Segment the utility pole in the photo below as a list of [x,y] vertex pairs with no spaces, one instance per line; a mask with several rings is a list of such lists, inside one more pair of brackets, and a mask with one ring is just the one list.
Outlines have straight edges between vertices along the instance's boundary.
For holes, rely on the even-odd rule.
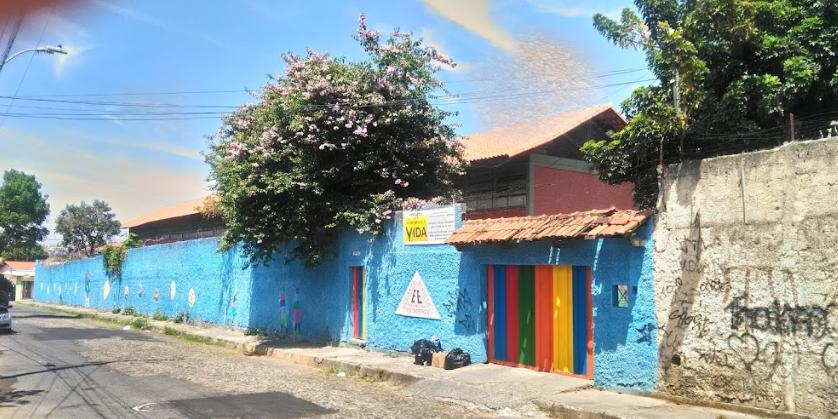
[[8,60],[9,55],[15,41],[17,35],[22,24],[23,16],[21,15],[15,22],[10,33],[7,43],[0,58],[0,70],[1,72],[5,64]]

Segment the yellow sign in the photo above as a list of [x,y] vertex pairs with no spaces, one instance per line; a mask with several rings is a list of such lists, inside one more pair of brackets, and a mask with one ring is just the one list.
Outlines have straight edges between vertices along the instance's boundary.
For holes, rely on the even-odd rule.
[[444,207],[429,209],[406,211],[403,212],[403,241],[405,245],[417,245],[444,244],[445,242],[455,230],[455,207],[452,205]]
[[428,242],[427,233],[428,221],[427,216],[422,215],[418,216],[410,217],[405,217],[403,225],[404,225],[404,241],[408,243],[413,242]]

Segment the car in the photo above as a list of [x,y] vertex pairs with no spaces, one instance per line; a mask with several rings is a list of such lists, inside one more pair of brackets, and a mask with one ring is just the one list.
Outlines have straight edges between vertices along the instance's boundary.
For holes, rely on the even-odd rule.
[[12,331],[12,315],[8,307],[4,306],[0,306],[0,332],[4,332],[9,333]]

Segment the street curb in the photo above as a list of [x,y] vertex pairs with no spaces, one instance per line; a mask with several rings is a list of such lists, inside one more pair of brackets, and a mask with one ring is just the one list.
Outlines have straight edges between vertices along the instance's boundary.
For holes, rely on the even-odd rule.
[[254,354],[264,356],[293,363],[295,364],[316,367],[324,369],[341,371],[349,375],[379,381],[386,381],[398,385],[407,385],[423,379],[423,378],[408,374],[389,370],[387,369],[367,366],[344,361],[336,360],[318,356],[302,354],[297,352],[288,351],[266,344],[258,344],[251,348],[247,348]]
[[[209,344],[239,351],[243,354],[249,356],[263,356],[296,364],[328,370],[337,370],[352,376],[378,381],[384,381],[401,386],[414,383],[425,378],[377,367],[371,367],[340,360],[336,360],[314,355],[308,355],[294,351],[289,351],[275,345],[271,339],[261,339],[248,342],[238,342],[202,334],[186,328],[196,328],[197,326],[186,325],[165,321],[146,318],[148,323],[148,330],[161,335],[179,337],[195,342]],[[87,318],[98,319],[121,324],[127,324],[134,320],[142,317],[110,313],[99,310],[28,301],[17,304],[61,312],[77,314]]]

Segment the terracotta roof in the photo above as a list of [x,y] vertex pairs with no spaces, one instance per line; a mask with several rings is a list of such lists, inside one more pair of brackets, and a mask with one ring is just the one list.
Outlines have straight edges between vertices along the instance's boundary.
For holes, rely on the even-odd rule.
[[153,211],[138,217],[122,224],[122,228],[134,228],[149,223],[157,221],[191,215],[200,213],[205,201],[208,198],[201,198],[159,208]]
[[12,270],[19,271],[34,271],[35,267],[35,261],[5,261],[5,265],[9,266]]
[[474,161],[502,157],[514,157],[545,145],[561,136],[566,134],[588,121],[600,116],[611,118],[617,129],[627,124],[625,120],[610,104],[601,104],[595,106],[563,113],[552,117],[534,120],[511,126],[498,128],[466,136],[462,140],[464,147],[464,158],[468,161]]
[[447,240],[448,244],[459,245],[489,243],[534,241],[541,240],[610,237],[620,237],[633,232],[643,224],[651,212],[631,210],[618,210],[614,207],[604,210],[597,210],[567,214],[469,220]]

